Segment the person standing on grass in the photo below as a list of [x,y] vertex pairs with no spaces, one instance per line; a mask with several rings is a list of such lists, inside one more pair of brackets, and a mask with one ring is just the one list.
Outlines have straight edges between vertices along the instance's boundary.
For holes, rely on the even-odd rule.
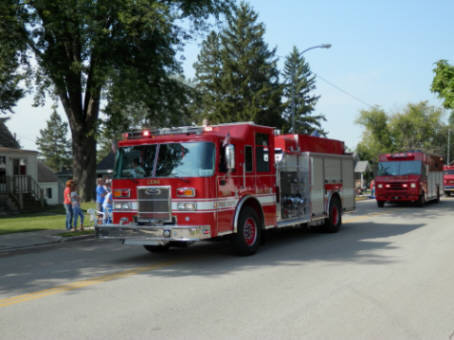
[[97,182],[96,195],[96,210],[99,212],[103,212],[103,206],[104,198],[107,193],[107,192],[104,186],[104,179],[102,178],[98,178]]
[[77,191],[77,187],[76,183],[73,183],[72,188],[71,196],[72,210],[73,208],[74,231],[78,230],[77,229],[77,224],[79,215],[80,216],[81,222],[80,230],[83,231],[84,229],[83,222],[84,224],[84,216],[82,210],[80,206],[80,197]]
[[67,180],[65,184],[64,195],[64,204],[66,215],[66,229],[69,230],[72,228],[73,213],[71,199],[71,189],[73,181],[71,180]]

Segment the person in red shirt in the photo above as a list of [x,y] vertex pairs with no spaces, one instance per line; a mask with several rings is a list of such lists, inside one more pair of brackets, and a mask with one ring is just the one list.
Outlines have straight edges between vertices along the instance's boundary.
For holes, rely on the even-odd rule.
[[370,183],[370,189],[372,198],[373,197],[375,196],[375,181],[373,178]]
[[73,182],[72,180],[70,180],[66,181],[63,197],[64,195],[64,205],[66,213],[66,229],[69,231],[73,230],[72,229],[73,211],[71,201],[71,189]]

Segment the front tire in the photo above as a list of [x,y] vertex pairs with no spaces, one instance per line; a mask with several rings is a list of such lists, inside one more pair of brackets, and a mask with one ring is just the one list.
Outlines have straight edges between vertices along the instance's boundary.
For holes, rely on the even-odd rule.
[[424,206],[426,201],[425,200],[425,194],[423,191],[419,198],[418,202],[418,206],[421,207],[423,207]]
[[333,233],[338,232],[342,223],[341,206],[339,199],[337,197],[333,197],[330,204],[329,211],[329,215],[325,222],[324,229],[326,232]]
[[385,201],[377,201],[377,205],[379,208],[383,208],[385,204]]
[[249,207],[245,207],[242,211],[239,217],[238,224],[238,228],[237,232],[234,236],[233,241],[233,246],[237,254],[242,256],[246,256],[254,254],[257,250],[259,246],[262,232],[261,228],[261,224],[257,213],[254,208]]

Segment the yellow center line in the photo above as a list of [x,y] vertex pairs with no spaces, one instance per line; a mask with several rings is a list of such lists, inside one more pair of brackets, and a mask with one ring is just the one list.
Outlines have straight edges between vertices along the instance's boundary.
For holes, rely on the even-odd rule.
[[141,273],[158,269],[177,263],[177,261],[168,262],[138,267],[120,272],[104,275],[89,279],[74,282],[39,291],[34,292],[11,297],[2,299],[0,299],[0,308],[45,297],[60,293],[92,286],[97,284],[131,276]]

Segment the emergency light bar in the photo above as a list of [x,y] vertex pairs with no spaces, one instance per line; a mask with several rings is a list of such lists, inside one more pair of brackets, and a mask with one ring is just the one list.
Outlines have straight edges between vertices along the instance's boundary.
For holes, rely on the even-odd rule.
[[414,153],[406,152],[402,152],[404,153],[388,154],[386,155],[388,159],[414,159],[415,157]]
[[153,136],[157,136],[177,134],[201,134],[206,128],[198,126],[182,126],[184,127],[164,128],[156,129],[152,129],[134,130],[123,134],[123,139],[132,139],[149,138]]

